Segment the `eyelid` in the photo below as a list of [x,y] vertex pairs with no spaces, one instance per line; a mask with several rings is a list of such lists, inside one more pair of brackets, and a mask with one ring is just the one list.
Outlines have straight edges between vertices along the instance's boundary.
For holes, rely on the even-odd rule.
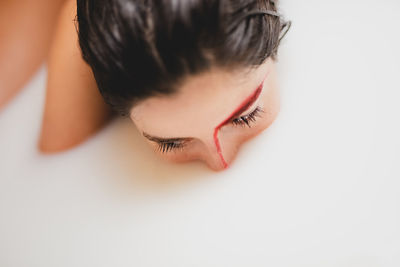
[[151,140],[158,143],[180,143],[184,141],[183,139],[164,139],[162,140]]
[[189,141],[193,138],[165,138],[155,137],[151,136],[144,132],[143,131],[142,135],[149,140],[156,143],[167,143],[178,142],[185,141]]
[[174,143],[182,145],[185,145],[193,139],[168,139],[170,140],[152,141],[158,144],[165,144]]
[[256,117],[262,117],[260,113],[264,113],[265,111],[259,106],[257,106],[253,111],[246,115],[241,116],[236,119],[232,120],[231,124],[236,125],[246,125],[250,128],[251,128],[250,123],[255,123],[256,121]]
[[[261,95],[260,95],[256,101],[244,111],[239,115],[231,119],[230,121],[232,121],[241,117],[242,117],[246,116],[250,114],[259,106],[259,102],[261,97]],[[263,93],[264,92],[265,82],[264,80],[261,85],[261,90],[262,88],[261,94]]]
[[258,103],[259,99],[257,101],[253,103],[250,107],[241,114],[235,117],[230,120],[231,122],[236,119],[247,116],[253,112],[259,107]]

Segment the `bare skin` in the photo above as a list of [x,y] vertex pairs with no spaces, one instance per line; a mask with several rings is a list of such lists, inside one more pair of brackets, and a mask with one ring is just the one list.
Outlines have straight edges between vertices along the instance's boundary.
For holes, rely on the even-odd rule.
[[[223,170],[233,162],[242,144],[265,130],[273,123],[279,111],[279,95],[276,77],[275,62],[269,58],[265,63],[249,72],[245,69],[233,70],[213,68],[199,75],[186,77],[177,94],[148,98],[131,108],[130,117],[139,130],[164,159],[175,162],[202,161],[214,170]],[[102,128],[112,116],[111,110],[104,102],[99,92],[91,70],[81,57],[75,24],[76,0],[66,0],[61,9],[55,28],[47,60],[48,73],[46,98],[40,139],[38,145],[39,150],[44,153],[60,152],[76,146],[86,140]],[[150,139],[148,135],[165,139],[185,139],[185,142],[172,142],[174,146],[184,143],[183,147],[162,153],[158,143]],[[247,108],[227,121],[227,117],[246,99],[255,92],[257,88],[262,88],[261,92]],[[247,124],[237,125],[231,120],[242,121],[247,120]],[[257,110],[261,110],[251,120],[249,116]]]
[[76,13],[76,0],[67,0],[61,12],[56,29],[56,33],[49,53],[48,62],[48,72],[46,100],[39,146],[40,151],[47,153],[59,152],[71,148],[84,141],[95,133],[104,126],[111,116],[111,111],[104,102],[99,92],[90,68],[83,60],[80,53],[77,34],[74,21]]
[[12,99],[37,70],[39,66],[43,63],[48,52],[53,34],[55,30],[55,23],[57,20],[64,0],[0,0],[0,111]]
[[[178,95],[154,97],[146,99],[132,108],[131,115],[132,120],[161,157],[171,162],[185,162],[199,160],[205,163],[212,169],[216,171],[223,170],[233,162],[241,145],[269,127],[277,117],[280,107],[279,94],[275,64],[272,59],[268,59],[265,63],[248,73],[244,70],[234,72],[216,68],[199,75],[188,77],[179,90]],[[262,91],[258,98],[245,110],[235,118],[242,118],[251,113],[258,108],[263,109],[252,120],[248,119],[249,124],[239,124],[228,121],[223,124],[217,135],[221,149],[220,154],[214,136],[215,128],[223,122],[249,96],[258,88],[262,83]],[[177,141],[170,142],[169,149],[160,148],[160,143],[147,136],[165,139],[185,139]]]
[[82,142],[99,130],[110,118],[111,112],[104,102],[99,93],[90,68],[81,58],[74,21],[76,12],[76,0],[0,0],[0,109],[4,107],[18,92],[46,60],[48,73],[46,89],[46,99],[40,138],[38,145],[39,150],[44,153],[60,152],[73,147]]

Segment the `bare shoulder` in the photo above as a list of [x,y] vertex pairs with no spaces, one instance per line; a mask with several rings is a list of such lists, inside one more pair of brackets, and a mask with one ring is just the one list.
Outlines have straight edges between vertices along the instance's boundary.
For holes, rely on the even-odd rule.
[[60,10],[63,4],[63,0],[0,0],[0,109],[5,107],[33,76],[41,65],[49,49],[50,42]]
[[111,112],[108,106],[104,102],[97,88],[93,75],[89,66],[85,63],[81,57],[75,25],[76,7],[76,0],[67,0],[64,5],[60,15],[47,61],[47,66],[48,72],[45,104],[40,139],[38,144],[40,151],[48,153],[62,151],[73,147],[83,142],[102,128],[111,116]]

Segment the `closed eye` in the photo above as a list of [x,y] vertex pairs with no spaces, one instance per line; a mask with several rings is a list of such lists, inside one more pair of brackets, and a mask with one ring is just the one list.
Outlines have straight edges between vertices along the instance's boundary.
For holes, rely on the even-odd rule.
[[251,127],[251,123],[255,123],[257,119],[257,117],[262,117],[261,114],[265,112],[260,106],[257,106],[252,112],[246,115],[235,118],[230,122],[235,125],[245,126],[247,125],[250,129]]
[[[258,117],[262,117],[262,113],[266,112],[259,106],[257,106],[251,113],[232,119],[231,122],[234,125],[244,126],[248,126],[250,129],[252,123],[256,123]],[[181,140],[178,140],[174,141],[156,141],[157,145],[157,151],[158,151],[163,154],[166,153],[170,152],[174,152],[178,150],[182,150],[187,145],[187,141]]]

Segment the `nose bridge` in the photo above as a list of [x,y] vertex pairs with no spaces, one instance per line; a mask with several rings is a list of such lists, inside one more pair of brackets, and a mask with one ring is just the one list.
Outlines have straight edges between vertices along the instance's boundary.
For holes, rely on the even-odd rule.
[[229,166],[229,162],[227,161],[225,156],[223,150],[219,135],[219,128],[215,128],[212,132],[209,132],[203,135],[203,143],[205,147],[205,150],[203,150],[203,159],[212,169],[219,170],[225,169]]
[[224,169],[228,167],[228,163],[226,161],[222,152],[221,144],[219,140],[219,135],[218,137],[220,127],[216,127],[213,134],[213,141],[214,141],[217,152],[218,155],[220,159]]

